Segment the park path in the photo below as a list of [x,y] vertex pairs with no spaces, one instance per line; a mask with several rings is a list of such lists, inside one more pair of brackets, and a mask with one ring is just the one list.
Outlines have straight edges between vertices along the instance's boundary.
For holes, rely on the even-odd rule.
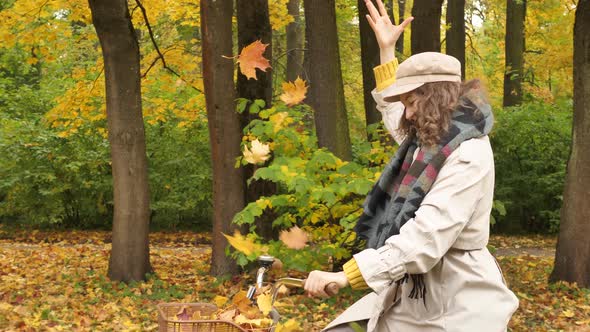
[[494,254],[496,256],[519,256],[526,255],[542,257],[555,257],[555,248],[535,247],[521,247],[519,248],[498,248]]

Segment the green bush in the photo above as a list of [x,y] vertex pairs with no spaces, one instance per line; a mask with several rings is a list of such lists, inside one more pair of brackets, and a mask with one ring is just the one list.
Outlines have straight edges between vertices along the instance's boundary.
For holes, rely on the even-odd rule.
[[[253,260],[263,251],[281,259],[286,267],[307,271],[327,266],[330,262],[336,266],[350,257],[351,251],[359,245],[352,230],[362,211],[362,203],[382,169],[383,165],[393,154],[393,146],[364,140],[354,143],[354,160],[349,162],[341,160],[325,149],[318,148],[317,141],[309,115],[310,109],[304,105],[289,108],[279,102],[273,107],[259,112],[260,120],[253,120],[245,130],[244,145],[256,139],[269,145],[273,158],[263,166],[259,166],[252,178],[268,180],[279,184],[279,193],[263,198],[249,204],[234,218],[234,223],[248,226],[249,232],[245,238],[237,238],[240,243],[251,243],[252,250],[232,253],[243,266]],[[271,210],[275,218],[272,225],[275,230],[287,230],[294,226],[302,228],[311,238],[311,244],[304,250],[290,249],[280,241],[274,240],[266,241],[256,234],[256,219],[267,210]],[[258,109],[250,108],[250,112],[258,113]]]
[[2,134],[0,138],[0,217],[8,221],[36,224],[88,227],[103,226],[112,214],[111,202],[111,180],[107,141],[99,135],[77,135],[71,138],[62,138],[38,120],[11,119],[4,116],[1,120]]
[[[57,131],[47,127],[39,118],[15,119],[4,114],[0,119],[1,132],[0,139],[0,218],[7,222],[58,227],[99,228],[110,228],[112,220],[112,181],[108,140],[97,132],[102,123],[87,124],[76,133],[67,137],[60,137]],[[210,225],[211,195],[211,179],[208,138],[206,123],[200,122],[190,127],[179,128],[174,121],[146,126],[146,133],[148,142],[149,172],[152,218],[153,228],[201,227]]]
[[495,198],[504,204],[506,212],[504,216],[496,215],[499,229],[504,231],[547,232],[557,232],[559,228],[559,211],[562,204],[562,195],[567,159],[570,151],[572,119],[572,100],[560,100],[553,104],[534,101],[519,106],[495,111],[496,123],[491,136],[496,166],[496,177]]
[[180,228],[207,228],[211,226],[212,194],[212,177],[210,157],[210,149],[207,124],[204,120],[198,121],[187,127],[178,128],[177,121],[170,121],[148,126],[147,131],[147,143],[152,214],[152,225],[157,228],[173,229]]

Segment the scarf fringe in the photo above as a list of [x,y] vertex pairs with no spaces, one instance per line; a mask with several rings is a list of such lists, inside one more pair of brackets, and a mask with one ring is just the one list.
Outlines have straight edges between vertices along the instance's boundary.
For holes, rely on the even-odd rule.
[[412,279],[413,286],[411,291],[408,297],[416,300],[422,298],[426,308],[426,296],[425,298],[427,292],[424,279],[424,275],[420,274],[410,274],[412,275],[406,273],[403,278],[396,281],[397,285],[396,290],[394,295],[394,299],[397,297],[397,293],[399,288],[403,283],[407,283],[410,278]]

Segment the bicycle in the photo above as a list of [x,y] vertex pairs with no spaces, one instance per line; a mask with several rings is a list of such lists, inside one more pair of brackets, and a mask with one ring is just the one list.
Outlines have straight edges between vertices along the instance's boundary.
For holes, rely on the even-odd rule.
[[[271,326],[260,328],[245,328],[232,321],[225,319],[216,319],[212,318],[218,310],[217,306],[207,303],[163,303],[158,305],[158,332],[273,332],[280,318],[278,311],[273,306],[269,315],[272,322]],[[257,290],[263,289],[265,284],[270,284],[271,296],[271,306],[273,305],[278,295],[279,290],[282,286],[303,288],[305,284],[305,279],[291,278],[287,277],[279,279],[271,284],[264,281],[265,274],[272,268],[275,258],[267,255],[258,257],[258,262],[260,266],[257,272],[255,284],[249,287],[246,297],[254,304],[256,303],[255,295],[257,294]],[[326,286],[325,292],[331,296],[338,293],[338,287],[334,282]],[[201,319],[192,319],[196,317]]]

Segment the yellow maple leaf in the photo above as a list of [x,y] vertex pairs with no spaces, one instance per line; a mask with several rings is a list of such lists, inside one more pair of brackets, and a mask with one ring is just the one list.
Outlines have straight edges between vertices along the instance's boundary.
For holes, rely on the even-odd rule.
[[247,255],[250,255],[254,253],[264,253],[267,249],[266,247],[256,243],[253,240],[241,235],[239,231],[235,231],[234,236],[230,236],[222,233],[226,238],[231,246],[237,250]]
[[246,145],[244,148],[243,155],[245,159],[248,163],[255,164],[260,163],[266,161],[270,157],[269,152],[270,154],[270,148],[269,144],[264,144],[256,139],[252,142],[252,146],[251,151]]
[[250,319],[245,316],[241,314],[234,318],[234,322],[240,325],[244,324],[248,324],[253,326],[254,327],[267,327],[271,325],[272,324],[272,320],[267,318],[257,319]]
[[269,62],[263,55],[266,48],[269,44],[263,44],[259,39],[243,48],[239,56],[237,61],[239,64],[240,71],[249,79],[252,78],[256,79],[256,67],[264,71],[271,67]]
[[576,314],[572,311],[568,309],[569,310],[564,310],[562,313],[562,315],[568,318],[573,318],[575,315]]
[[228,302],[228,298],[223,296],[217,295],[213,298],[213,304],[214,302],[217,307],[222,307]]
[[308,87],[306,86],[306,82],[299,77],[292,83],[290,82],[286,82],[282,84],[283,91],[284,91],[280,98],[288,106],[292,106],[297,104],[301,102],[305,99]]
[[289,319],[289,320],[283,323],[279,323],[276,327],[275,332],[294,332],[303,331],[295,319]]
[[232,304],[238,307],[239,307],[244,303],[249,305],[250,301],[247,296],[247,292],[242,290],[241,290],[233,296],[232,300]]
[[279,238],[287,247],[294,249],[301,249],[305,247],[308,240],[308,234],[299,228],[299,227],[295,226],[287,231],[281,231]]
[[272,295],[269,293],[263,293],[258,296],[256,300],[258,307],[262,313],[266,316],[269,314],[272,309]]

